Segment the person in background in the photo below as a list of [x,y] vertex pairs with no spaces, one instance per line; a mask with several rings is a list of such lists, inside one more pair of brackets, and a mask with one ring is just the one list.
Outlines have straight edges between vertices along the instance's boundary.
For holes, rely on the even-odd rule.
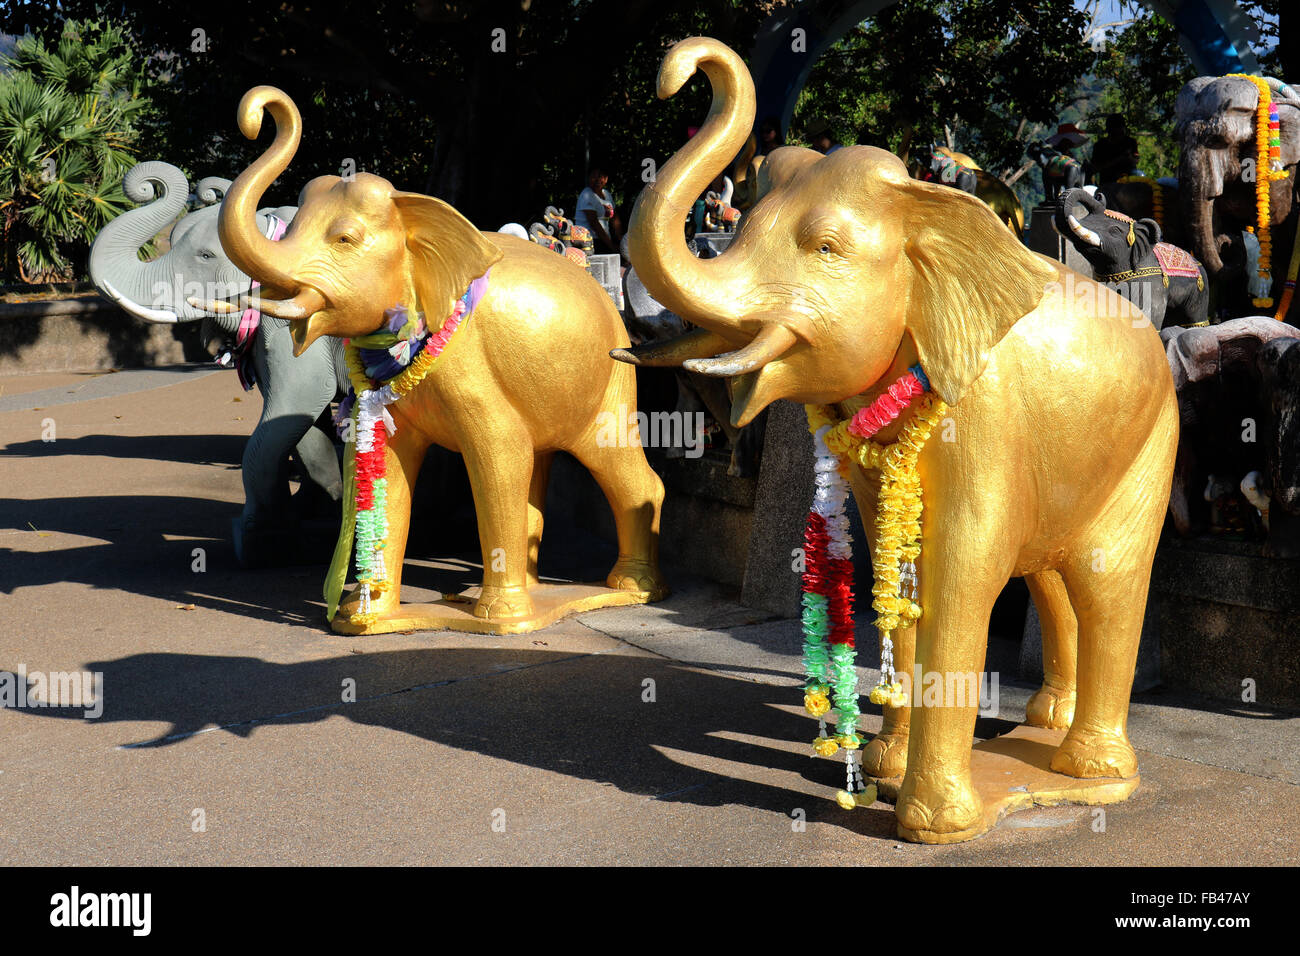
[[588,185],[579,195],[575,208],[574,222],[591,229],[597,254],[618,254],[622,229],[621,222],[616,213],[612,195],[608,189],[608,175],[600,166],[593,166],[588,175]]
[[780,125],[778,119],[774,116],[769,116],[760,123],[756,155],[766,155],[785,144],[780,132]]
[[1128,132],[1125,118],[1120,114],[1109,114],[1106,120],[1105,135],[1095,142],[1092,154],[1092,164],[1098,184],[1116,182],[1122,177],[1132,174],[1137,167],[1138,159],[1138,142]]
[[828,155],[841,148],[842,144],[838,143],[831,134],[829,122],[823,118],[817,118],[810,123],[807,132],[808,139],[813,148],[822,153]]

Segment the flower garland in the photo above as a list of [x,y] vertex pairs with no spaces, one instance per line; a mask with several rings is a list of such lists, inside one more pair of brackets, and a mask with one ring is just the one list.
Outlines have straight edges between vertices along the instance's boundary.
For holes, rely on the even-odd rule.
[[341,592],[348,547],[355,540],[355,566],[359,592],[359,605],[348,621],[362,627],[377,620],[371,606],[373,596],[385,592],[391,585],[383,557],[388,531],[386,508],[387,478],[387,438],[395,432],[395,424],[386,407],[400,400],[425,378],[456,332],[467,319],[486,291],[487,274],[474,281],[436,332],[429,333],[423,315],[400,304],[385,311],[385,324],[375,333],[347,341],[345,352],[351,387],[333,420],[346,437],[349,421],[354,439],[351,474],[354,490],[326,587],[329,615],[332,619]]
[[[1272,277],[1271,272],[1271,229],[1269,183],[1285,177],[1281,156],[1280,123],[1276,107],[1272,100],[1271,89],[1264,78],[1246,74],[1228,74],[1228,76],[1249,80],[1258,88],[1259,96],[1256,119],[1256,187],[1257,233],[1259,248],[1257,269],[1249,281],[1253,305],[1259,308],[1270,308],[1273,303],[1271,296]],[[1256,232],[1255,228],[1247,226],[1247,233]]]
[[[838,421],[832,408],[814,405],[805,406],[816,455],[814,497],[805,532],[805,568],[802,587],[806,711],[819,719],[819,735],[813,743],[815,752],[825,757],[845,749],[847,786],[837,793],[837,801],[847,809],[857,804],[854,795],[863,789],[862,774],[853,757],[862,745],[856,729],[859,712],[854,640],[852,550],[844,508],[849,490],[845,475],[849,459],[881,475],[875,526],[877,533],[873,556],[873,607],[877,613],[876,626],[881,638],[881,681],[869,695],[872,703],[905,706],[908,699],[894,672],[892,632],[909,626],[919,618],[916,564],[920,554],[921,483],[916,465],[922,447],[947,406],[929,393],[931,385],[918,364],[847,421]],[[892,444],[880,445],[869,439],[896,419],[918,397],[917,412]],[[838,715],[833,736],[827,734],[825,717],[833,703]]]

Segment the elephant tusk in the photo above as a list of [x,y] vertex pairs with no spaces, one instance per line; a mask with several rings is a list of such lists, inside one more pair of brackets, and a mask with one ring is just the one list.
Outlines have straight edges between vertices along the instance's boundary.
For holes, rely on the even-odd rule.
[[247,308],[242,298],[239,302],[231,302],[220,300],[201,300],[194,297],[190,297],[186,300],[191,307],[213,314],[234,314],[242,312]]
[[711,358],[688,359],[682,363],[684,369],[711,376],[730,377],[756,371],[784,354],[793,346],[797,339],[796,334],[782,325],[773,323],[764,327],[747,346],[737,351]]
[[323,308],[326,304],[324,296],[311,286],[305,286],[297,295],[289,299],[271,299],[255,297],[248,297],[242,300],[247,308],[251,308],[270,316],[287,320],[305,320]]
[[177,314],[171,310],[159,310],[146,307],[134,302],[123,295],[106,279],[100,282],[101,290],[116,304],[125,311],[136,317],[150,322],[162,324],[176,324],[179,320]]
[[696,329],[664,342],[650,342],[627,349],[614,349],[609,353],[612,358],[625,363],[645,367],[677,367],[687,360],[716,356],[731,345],[726,339],[716,333],[703,329]]
[[1101,247],[1102,243],[1100,237],[1094,232],[1081,225],[1073,215],[1068,215],[1068,222],[1075,235],[1092,246]]

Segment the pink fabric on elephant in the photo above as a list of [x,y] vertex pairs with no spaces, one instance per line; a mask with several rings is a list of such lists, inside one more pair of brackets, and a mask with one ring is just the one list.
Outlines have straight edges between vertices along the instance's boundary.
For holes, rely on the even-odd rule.
[[1162,242],[1155,245],[1153,249],[1163,273],[1167,276],[1193,278],[1199,278],[1199,262],[1187,251],[1171,244]]

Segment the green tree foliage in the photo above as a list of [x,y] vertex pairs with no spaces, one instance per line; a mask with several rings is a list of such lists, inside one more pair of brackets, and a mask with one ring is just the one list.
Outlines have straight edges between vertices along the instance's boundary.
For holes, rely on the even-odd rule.
[[910,143],[947,142],[950,137],[958,148],[979,156],[984,167],[1000,175],[1021,165],[1025,141],[1021,138],[1030,124],[1054,124],[1078,80],[1091,68],[1096,54],[1082,41],[1089,17],[1070,0],[901,0],[846,36],[816,66],[795,110],[795,132],[819,115],[829,120],[843,143],[864,142],[897,151]]
[[1101,134],[1107,113],[1125,116],[1129,131],[1139,143],[1139,169],[1152,178],[1177,175],[1178,149],[1173,130],[1175,99],[1184,84],[1195,77],[1196,71],[1179,45],[1177,30],[1167,21],[1151,12],[1143,12],[1120,32],[1099,57],[1096,73],[1100,91],[1085,102],[1089,131]]
[[[299,188],[316,175],[339,174],[349,159],[356,170],[383,174],[399,187],[443,197],[481,227],[539,219],[547,203],[571,209],[592,162],[606,166],[617,198],[630,203],[641,187],[646,158],[660,166],[707,111],[707,92],[697,89],[661,103],[654,90],[659,61],[670,44],[691,34],[708,33],[747,54],[760,23],[786,0],[372,0],[361,7],[353,0],[230,0],[198,7],[190,0],[127,0],[113,5],[139,43],[150,52],[159,116],[140,146],[141,158],[168,160],[193,177],[234,176],[255,159],[270,137],[268,122],[257,146],[246,142],[235,127],[236,106],[245,91],[258,84],[277,85],[291,96],[303,114],[304,136],[287,175],[268,192],[268,199],[291,204]],[[89,15],[103,0],[9,0],[10,30],[45,32],[64,15]]]
[[67,21],[50,42],[31,35],[19,39],[10,55],[0,62],[0,228],[4,278],[28,281],[73,277],[99,228],[126,206],[120,178],[136,161],[131,150],[148,103],[141,97],[144,84],[142,60],[122,30],[103,21]]

